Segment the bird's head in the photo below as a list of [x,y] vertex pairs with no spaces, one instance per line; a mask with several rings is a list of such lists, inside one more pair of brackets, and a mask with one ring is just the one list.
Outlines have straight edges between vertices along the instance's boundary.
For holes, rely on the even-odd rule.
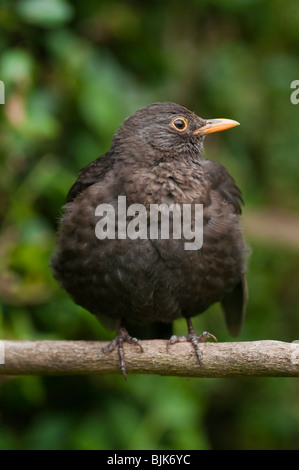
[[168,102],[158,102],[141,109],[126,119],[115,135],[114,142],[130,143],[142,151],[142,146],[150,146],[163,154],[176,155],[182,152],[191,152],[197,154],[201,152],[204,138],[207,134],[230,128],[240,124],[236,121],[222,118],[214,119],[203,119],[187,109],[177,104]]

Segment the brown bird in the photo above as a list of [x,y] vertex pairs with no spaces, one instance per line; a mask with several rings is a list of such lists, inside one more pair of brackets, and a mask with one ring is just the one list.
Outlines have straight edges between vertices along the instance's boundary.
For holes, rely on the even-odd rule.
[[[209,337],[217,339],[207,331],[197,337],[190,318],[203,312],[213,303],[221,302],[228,329],[233,336],[239,333],[243,322],[247,298],[246,271],[246,250],[240,226],[240,219],[242,200],[240,191],[224,167],[203,157],[203,142],[206,135],[238,125],[236,121],[225,119],[204,120],[180,105],[166,102],[151,104],[127,118],[115,134],[108,152],[82,169],[77,180],[68,193],[65,212],[60,224],[57,249],[52,258],[52,268],[55,277],[75,302],[97,316],[104,325],[118,330],[116,337],[103,351],[108,352],[118,347],[121,372],[126,377],[123,343],[128,342],[141,346],[138,340],[129,335],[126,328],[127,324],[146,325],[156,322],[169,323],[182,316],[187,319],[188,337],[171,336],[168,345],[180,341],[191,341],[200,363],[201,353],[198,344]],[[175,218],[189,208],[190,231],[184,230],[185,219]],[[150,213],[153,206],[158,214],[156,218]],[[165,213],[168,217],[168,225],[163,226]],[[196,212],[202,206],[203,212]]]

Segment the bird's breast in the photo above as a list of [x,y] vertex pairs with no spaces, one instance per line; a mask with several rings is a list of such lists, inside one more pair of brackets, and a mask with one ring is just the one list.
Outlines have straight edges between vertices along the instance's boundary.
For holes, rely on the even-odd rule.
[[158,165],[133,172],[133,171],[123,179],[123,191],[127,196],[129,202],[137,202],[145,205],[165,203],[173,204],[174,203],[185,204],[197,202],[200,203],[205,197],[207,183],[204,179],[199,166],[196,173],[191,166],[183,165],[178,168],[174,164],[162,162]]

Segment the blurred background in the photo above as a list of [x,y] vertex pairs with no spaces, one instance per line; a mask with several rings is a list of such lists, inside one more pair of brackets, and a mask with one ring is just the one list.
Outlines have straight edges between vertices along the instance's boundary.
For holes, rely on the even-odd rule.
[[[249,300],[246,322],[239,340],[246,341],[272,339],[290,342],[299,338],[299,141],[298,137],[299,107],[291,103],[291,81],[299,79],[299,2],[294,0],[193,0],[182,2],[171,0],[145,2],[116,0],[108,1],[25,0],[12,2],[1,0],[0,5],[0,79],[5,83],[5,104],[0,105],[0,338],[13,340],[62,339],[104,340],[113,337],[89,313],[76,306],[54,281],[48,266],[65,197],[79,169],[107,151],[113,134],[125,118],[139,108],[156,101],[174,101],[189,108],[204,118],[225,117],[237,120],[242,124],[239,128],[206,138],[205,155],[225,165],[242,190],[246,204],[243,216],[246,239],[252,250],[248,268]],[[153,376],[129,375],[126,383],[121,376],[51,377],[0,377],[0,449],[299,449],[299,380],[290,378],[214,379],[190,379]],[[221,341],[232,341],[226,330],[220,308],[217,304],[193,322],[198,332],[209,330]],[[186,334],[185,321],[175,323],[175,333]]]

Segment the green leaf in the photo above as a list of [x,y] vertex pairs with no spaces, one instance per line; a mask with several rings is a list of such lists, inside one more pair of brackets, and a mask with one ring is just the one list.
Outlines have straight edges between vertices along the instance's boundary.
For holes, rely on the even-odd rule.
[[17,6],[17,10],[21,18],[30,23],[43,27],[49,27],[58,26],[65,23],[70,20],[73,14],[73,10],[70,4],[63,0],[21,0]]
[[27,51],[20,48],[16,48],[14,49],[9,49],[3,53],[1,58],[0,67],[1,78],[6,84],[10,82],[18,82],[16,83],[25,82],[31,83],[34,66],[34,62],[31,55]]

